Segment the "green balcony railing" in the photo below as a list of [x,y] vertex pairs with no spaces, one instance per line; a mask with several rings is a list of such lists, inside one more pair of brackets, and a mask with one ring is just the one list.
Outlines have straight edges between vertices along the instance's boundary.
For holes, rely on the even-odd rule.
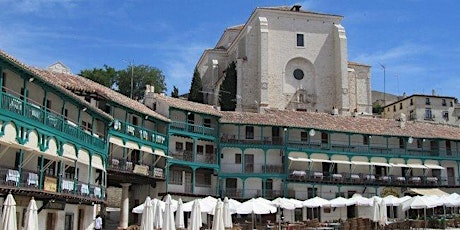
[[402,147],[391,145],[388,146],[381,144],[361,145],[354,143],[349,144],[344,142],[332,141],[328,143],[300,141],[292,141],[292,140],[287,143],[288,148],[310,149],[314,150],[335,152],[340,153],[353,153],[372,156],[377,154],[378,155],[401,156],[414,156],[437,157],[459,157],[460,154],[453,149],[451,150],[439,147],[435,149],[425,149],[409,147]]
[[1,108],[29,119],[43,124],[53,129],[64,133],[72,137],[77,139],[83,143],[93,146],[100,149],[105,149],[105,143],[104,139],[100,137],[96,134],[92,134],[79,127],[78,125],[69,120],[65,117],[41,106],[24,101],[24,100],[4,92],[1,92],[2,100]]
[[116,120],[114,124],[114,129],[122,133],[138,138],[145,141],[155,143],[160,145],[167,146],[166,139],[166,135],[156,132],[147,129],[139,126],[117,120]]
[[170,129],[199,134],[209,136],[216,136],[216,129],[215,129],[211,127],[207,127],[203,125],[198,125],[184,122],[172,121],[170,125]]

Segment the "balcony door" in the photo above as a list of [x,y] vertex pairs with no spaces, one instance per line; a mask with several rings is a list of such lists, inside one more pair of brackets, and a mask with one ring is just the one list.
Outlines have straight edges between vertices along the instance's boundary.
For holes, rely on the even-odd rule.
[[253,173],[254,171],[254,155],[252,154],[245,154],[244,157],[244,162],[245,166],[244,168],[246,173]]
[[235,178],[227,178],[225,181],[225,190],[226,196],[238,198],[240,194],[238,193],[237,186],[237,179]]
[[193,143],[191,142],[186,142],[184,155],[184,159],[186,159],[188,161],[193,161]]
[[273,188],[273,179],[267,179],[265,182],[264,186],[265,190],[265,196],[269,198],[273,198],[275,194],[274,195]]
[[272,140],[273,144],[280,144],[280,131],[279,127],[272,127]]
[[447,173],[448,185],[450,186],[455,185],[455,177],[454,168],[452,167],[447,167]]
[[185,172],[185,193],[192,193],[192,173],[190,172]]

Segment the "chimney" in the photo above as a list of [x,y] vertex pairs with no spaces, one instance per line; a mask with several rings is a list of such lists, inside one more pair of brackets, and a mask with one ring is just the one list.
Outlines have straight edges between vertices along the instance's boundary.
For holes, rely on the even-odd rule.
[[332,115],[338,115],[339,113],[337,108],[333,107],[332,110]]
[[432,89],[432,96],[436,96],[436,92],[435,89]]
[[406,115],[403,113],[402,112],[399,116],[399,127],[404,129],[405,128],[406,120]]

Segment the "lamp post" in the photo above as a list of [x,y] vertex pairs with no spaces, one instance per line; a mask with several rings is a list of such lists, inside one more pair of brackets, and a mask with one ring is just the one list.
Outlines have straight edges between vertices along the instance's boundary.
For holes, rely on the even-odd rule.
[[379,63],[383,70],[384,78],[384,88],[383,103],[385,108],[386,104],[386,88],[385,90],[386,86],[385,88],[386,84],[386,68],[383,64]]
[[134,70],[134,61],[130,61],[128,62],[127,60],[123,59],[121,60],[128,64],[131,68],[131,77],[130,81],[131,79],[130,86],[130,98],[133,99],[133,86]]

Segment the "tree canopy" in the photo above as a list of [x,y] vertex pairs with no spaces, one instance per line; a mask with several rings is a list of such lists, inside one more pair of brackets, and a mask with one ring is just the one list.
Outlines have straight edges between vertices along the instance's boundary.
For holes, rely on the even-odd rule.
[[171,93],[171,97],[175,98],[179,98],[179,91],[177,87],[175,86],[173,86],[173,89]]
[[201,103],[205,102],[204,101],[203,97],[202,86],[201,77],[199,71],[195,68],[191,84],[190,90],[188,96],[188,100],[191,101]]
[[117,77],[117,72],[114,68],[104,64],[103,68],[97,68],[81,70],[79,74],[77,74],[81,76],[89,79],[107,87],[112,88],[113,84],[114,84]]
[[121,93],[129,97],[131,93],[131,77],[133,77],[133,99],[142,99],[144,95],[145,87],[147,85],[153,85],[156,93],[163,92],[166,90],[165,76],[163,75],[162,71],[154,67],[146,65],[135,65],[133,66],[129,66],[125,69],[118,72],[117,82],[118,90]]
[[231,62],[233,63],[230,63],[225,72],[225,78],[222,83],[220,87],[219,94],[219,101],[221,108],[222,111],[235,111],[236,107],[236,101],[237,75],[236,66],[235,62]]
[[126,69],[118,70],[105,64],[102,68],[85,69],[80,71],[79,75],[99,83],[107,87],[111,88],[128,97],[131,97],[131,77],[133,77],[133,91],[132,93],[133,99],[143,99],[145,88],[146,84],[153,85],[157,93],[166,91],[165,77],[162,72],[162,71],[157,68],[147,65],[132,65],[127,67]]

